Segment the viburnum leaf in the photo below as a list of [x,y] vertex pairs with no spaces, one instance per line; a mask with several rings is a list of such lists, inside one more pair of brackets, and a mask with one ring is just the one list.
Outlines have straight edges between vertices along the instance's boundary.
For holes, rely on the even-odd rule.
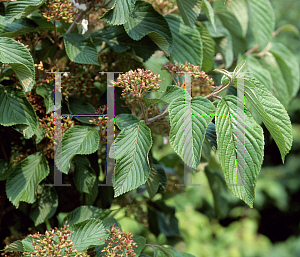
[[118,127],[121,130],[128,126],[129,126],[140,121],[135,115],[129,114],[123,113],[125,114],[120,114],[115,117],[115,120]]
[[226,5],[226,9],[232,13],[238,21],[242,29],[242,34],[245,38],[248,28],[249,18],[247,4],[247,0],[233,0],[231,1],[227,1]]
[[169,138],[170,144],[175,151],[187,165],[195,169],[200,164],[200,157],[203,141],[205,137],[206,131],[209,124],[212,120],[214,116],[213,111],[214,113],[215,108],[212,102],[205,98],[200,96],[190,99],[182,97],[172,101],[169,107],[169,115],[171,128]]
[[[255,189],[256,179],[260,171],[263,159],[264,141],[263,130],[255,121],[252,117],[250,112],[246,109],[241,109],[240,106],[244,104],[237,105],[237,98],[231,95],[227,95],[217,104],[215,121],[216,126],[217,140],[220,161],[222,169],[227,185],[233,194],[242,200],[252,208],[255,195]],[[239,113],[244,113],[244,122],[239,115]],[[243,135],[242,138],[237,135]],[[243,149],[239,149],[240,145]]]
[[42,96],[44,99],[45,104],[46,108],[46,114],[47,114],[54,111],[55,102],[54,90],[54,86],[50,84],[42,84],[37,86],[36,91],[37,94]]
[[216,30],[215,21],[214,11],[209,1],[207,0],[203,0],[202,4],[202,8],[204,12],[211,24],[214,29],[215,30]]
[[202,1],[203,0],[176,0],[177,4],[180,14],[183,19],[184,23],[188,26],[193,27],[195,26],[195,22],[201,11]]
[[140,123],[135,123],[122,129],[120,133],[115,140],[113,146],[110,150],[109,157],[116,159],[114,184],[115,196],[116,197],[129,191],[135,189],[146,182],[149,176],[150,170],[148,156],[152,143],[151,130],[146,126],[144,122],[138,122]]
[[39,184],[43,179],[47,177],[50,171],[48,164],[43,152],[37,152],[29,156],[16,164],[13,168],[7,180],[6,185],[6,193],[8,198],[14,206],[18,206],[20,201],[23,201],[29,203],[34,203],[36,199],[36,189]]

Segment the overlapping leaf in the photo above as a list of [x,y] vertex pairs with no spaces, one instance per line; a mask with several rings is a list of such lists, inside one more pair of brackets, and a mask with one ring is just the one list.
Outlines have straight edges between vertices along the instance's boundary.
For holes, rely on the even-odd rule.
[[93,153],[98,150],[99,140],[99,135],[97,130],[87,126],[81,126],[77,125],[68,129],[64,134],[62,138],[61,146],[61,151],[58,149],[55,156],[55,162],[59,170],[67,175],[69,169],[70,161],[76,154],[89,154]]
[[245,38],[248,28],[249,18],[247,4],[247,0],[233,0],[231,1],[227,1],[226,8],[228,10],[233,14],[238,21],[242,29],[242,34]]
[[204,12],[209,20],[214,29],[215,30],[216,30],[215,21],[214,11],[209,1],[207,0],[203,0],[202,4],[202,8]]
[[38,86],[37,85],[36,92],[37,94],[42,96],[44,99],[45,104],[46,108],[46,114],[47,114],[54,111],[55,102],[54,93],[54,86],[50,84],[43,84]]
[[114,186],[115,193],[115,197],[134,189],[146,182],[149,176],[150,170],[148,156],[148,154],[152,145],[151,130],[142,122],[138,122],[140,123],[135,123],[122,129],[122,130],[116,139],[114,143],[114,147],[112,147],[109,154],[110,158],[116,158]]
[[23,90],[14,87],[8,86],[3,87],[0,83],[0,124],[4,126],[11,126],[15,125],[15,129],[21,133],[27,138],[31,138],[33,136],[38,125],[37,117],[34,109],[28,100]]
[[208,125],[212,120],[214,116],[213,113],[215,108],[213,104],[208,100],[203,97],[199,96],[190,100],[183,98],[178,98],[172,102],[169,107],[169,114],[171,129],[169,138],[170,144],[175,151],[184,161],[188,165],[193,168],[197,168],[200,162],[200,156],[203,142]]
[[33,60],[31,55],[24,45],[10,38],[6,37],[0,37],[0,62],[10,65],[16,74],[21,83],[23,87],[25,92],[29,92],[32,88],[35,78],[35,70]]
[[38,152],[31,155],[16,164],[13,168],[7,180],[6,187],[6,193],[8,198],[14,206],[18,206],[19,202],[22,201],[29,203],[35,202],[36,198],[36,189],[39,184],[50,172],[48,164],[43,152]]
[[183,19],[184,22],[187,26],[194,27],[195,23],[195,22],[201,11],[202,1],[203,0],[176,0],[177,4],[180,14]]
[[115,117],[115,120],[118,127],[121,130],[128,126],[129,126],[140,121],[135,115],[129,114],[123,113],[125,114],[120,114]]
[[[255,195],[255,190],[256,179],[260,171],[263,159],[264,140],[262,128],[258,125],[252,117],[249,111],[240,109],[235,96],[227,95],[219,102],[216,111],[216,125],[217,139],[220,161],[223,172],[227,185],[233,194],[242,200],[252,208]],[[244,120],[240,117],[237,114],[245,111]]]

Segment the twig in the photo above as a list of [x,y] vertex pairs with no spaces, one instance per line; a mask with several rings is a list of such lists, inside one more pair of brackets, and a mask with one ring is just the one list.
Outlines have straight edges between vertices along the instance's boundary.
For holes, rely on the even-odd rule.
[[178,8],[176,5],[175,7],[163,15],[165,16],[170,14],[178,9]]

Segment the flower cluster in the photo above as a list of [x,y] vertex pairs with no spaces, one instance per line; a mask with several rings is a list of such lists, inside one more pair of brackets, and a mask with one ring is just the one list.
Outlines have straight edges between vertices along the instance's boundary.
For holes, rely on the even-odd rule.
[[48,21],[63,21],[71,23],[74,21],[75,14],[77,10],[74,5],[73,3],[68,0],[47,0],[46,2],[41,9],[42,16],[46,18],[47,18]]
[[174,10],[177,6],[176,1],[174,0],[145,0],[148,2],[152,4],[156,10],[163,14],[165,14],[172,10]]
[[192,94],[193,97],[198,96],[204,96],[212,92],[213,90],[214,83],[213,79],[208,76],[204,71],[201,71],[200,67],[186,62],[185,64],[177,63],[179,64],[166,64],[162,70],[167,70],[172,76],[175,82],[179,86],[183,87],[184,85],[181,80],[181,76],[183,76],[185,72],[189,72],[191,76],[191,80]]
[[160,86],[158,83],[160,81],[160,75],[155,74],[149,70],[145,69],[138,69],[134,71],[132,69],[124,74],[120,74],[117,80],[114,85],[114,86],[123,88],[122,97],[127,105],[131,105],[136,103],[137,101],[145,96],[145,94],[151,91],[155,91],[159,92]]
[[120,228],[116,227],[114,223],[111,228],[111,230],[106,229],[106,231],[109,235],[109,237],[104,239],[100,238],[101,239],[105,241],[108,245],[100,252],[105,252],[105,257],[124,257],[122,256],[132,257],[136,256],[136,253],[134,253],[133,247],[137,247],[137,245],[132,239],[132,234],[128,232],[121,232]]
[[91,124],[99,126],[100,130],[99,134],[100,134],[101,139],[105,137],[106,136],[107,122],[107,118],[108,117],[104,116],[105,111],[106,113],[107,107],[105,104],[97,109],[97,113],[100,115],[104,115],[97,118],[92,118],[89,121]]

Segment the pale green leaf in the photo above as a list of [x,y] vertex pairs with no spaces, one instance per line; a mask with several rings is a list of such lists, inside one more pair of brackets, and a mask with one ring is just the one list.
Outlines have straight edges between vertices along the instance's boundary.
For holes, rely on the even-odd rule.
[[72,33],[67,33],[69,34],[63,34],[65,44],[66,52],[71,61],[75,62],[76,63],[84,64],[99,65],[98,59],[98,55],[96,47],[92,41],[91,38],[86,38],[84,35]]
[[14,251],[23,252],[24,250],[23,244],[21,240],[16,240],[18,241],[15,241],[9,245],[5,248],[5,251]]
[[165,17],[170,27],[172,33],[173,39],[173,45],[171,54],[171,58],[174,63],[179,63],[177,62],[183,63],[187,62],[197,66],[202,66],[203,52],[202,42],[199,31],[195,28],[191,28],[183,23],[182,18],[178,16],[174,15],[167,15]]
[[280,32],[288,32],[293,34],[299,37],[300,36],[299,29],[295,26],[291,24],[287,24],[282,26],[275,31]]
[[203,24],[199,24],[201,25],[197,28],[199,30],[201,38],[203,45],[203,56],[202,67],[201,69],[206,72],[210,71],[212,69],[213,65],[215,50],[215,43],[214,41],[206,29]]
[[270,51],[276,59],[278,65],[286,82],[286,84],[288,88],[290,98],[293,98],[297,93],[299,89],[300,85],[299,63],[296,57],[287,47],[282,44],[278,43],[272,43],[272,47],[271,47]]
[[70,164],[70,160],[77,154],[91,154],[97,151],[99,143],[99,135],[97,130],[87,126],[76,125],[76,126],[69,128],[63,135],[61,144],[62,146],[61,152],[57,151],[55,157],[55,162],[59,170],[67,175],[69,168]]
[[6,23],[11,23],[16,20],[22,18],[26,17],[30,14],[36,10],[44,3],[45,3],[45,0],[20,0],[16,1],[8,1],[5,10],[5,17]]
[[214,11],[209,1],[207,0],[203,0],[202,4],[202,8],[204,12],[211,24],[214,29],[215,30],[216,30],[215,21]]
[[81,192],[89,194],[92,190],[95,182],[97,178],[94,170],[91,166],[90,162],[87,157],[79,155],[76,155],[73,160],[74,160],[75,164],[74,179],[74,183],[77,189]]
[[249,18],[247,4],[247,0],[230,0],[232,1],[227,1],[226,8],[228,10],[233,14],[238,21],[241,27],[242,31],[242,34],[245,38],[248,28]]
[[24,45],[10,38],[6,37],[0,37],[0,62],[7,64],[9,64],[16,74],[21,83],[23,88],[25,92],[29,92],[32,88],[34,83],[35,77],[35,70],[33,60],[31,55]]
[[[219,102],[216,111],[216,127],[219,156],[222,169],[227,185],[233,194],[242,200],[252,208],[255,195],[255,186],[257,177],[260,171],[263,159],[264,141],[263,130],[255,121],[248,110],[237,110],[237,100],[235,96],[227,95]],[[237,113],[245,111],[245,121],[237,122],[237,118],[241,119],[241,117],[237,117]],[[242,139],[237,136],[238,133],[242,134],[245,141],[241,142]],[[244,149],[238,149],[238,145],[242,146]],[[242,156],[237,155],[239,150]]]
[[36,189],[39,184],[43,179],[47,177],[50,171],[48,164],[43,152],[38,152],[31,155],[16,164],[13,168],[7,180],[6,187],[6,193],[8,198],[14,206],[18,206],[20,201],[31,203],[35,202],[36,198]]
[[127,22],[134,8],[134,7],[136,0],[116,0],[114,5],[112,9],[108,10],[101,18],[103,20],[113,25],[121,25]]
[[119,129],[121,130],[128,126],[129,126],[140,121],[135,115],[129,114],[127,114],[123,113],[125,114],[120,114],[115,117],[115,121]]
[[203,0],[176,0],[179,11],[182,18],[184,22],[187,26],[194,27],[195,23],[195,22],[201,11],[202,1]]
[[34,222],[35,226],[39,226],[38,225],[43,223],[54,215],[58,206],[58,196],[54,187],[46,186],[41,186],[39,185],[37,189],[37,198],[36,202],[32,205],[29,215],[30,217]]
[[170,131],[169,140],[170,144],[175,151],[182,159],[189,166],[196,169],[200,162],[200,157],[202,146],[205,136],[206,130],[209,124],[212,120],[214,116],[213,112],[215,108],[212,102],[205,98],[200,96],[190,99],[178,98],[170,103],[169,108],[169,114],[171,130]]
[[79,207],[78,207],[69,213],[64,219],[62,223],[64,224],[66,220],[70,226],[74,224],[80,223],[85,220],[92,219],[100,219],[102,220],[106,218],[112,211],[107,209],[101,209],[97,207],[93,206],[83,205]]
[[71,236],[71,240],[73,243],[73,248],[74,248],[79,252],[83,252],[87,250],[90,246],[95,246],[100,245],[104,242],[98,238],[106,238],[107,236],[104,225],[102,221],[98,219],[89,219],[77,224],[71,225],[69,229],[74,232]]
[[28,100],[23,90],[10,86],[5,86],[5,87],[0,84],[0,124],[4,126],[11,126],[15,125],[15,129],[19,132],[23,134],[25,138],[31,138],[34,134],[37,128],[38,124],[37,116],[33,107]]
[[261,51],[265,48],[271,39],[273,31],[274,31],[275,27],[275,14],[272,6],[269,0],[248,0],[249,9],[250,17],[250,24],[253,35],[256,42],[258,44]]
[[168,56],[172,48],[172,35],[169,27],[167,22],[163,16],[157,12],[151,4],[143,1],[138,0],[130,18],[128,20],[124,25],[125,30],[131,38],[135,40],[141,40],[144,36],[148,35],[155,44]]
[[116,139],[110,151],[109,156],[116,159],[114,184],[115,196],[116,197],[129,191],[135,189],[146,182],[149,176],[150,170],[148,156],[152,143],[151,131],[143,122],[139,122],[126,127],[122,130]]

